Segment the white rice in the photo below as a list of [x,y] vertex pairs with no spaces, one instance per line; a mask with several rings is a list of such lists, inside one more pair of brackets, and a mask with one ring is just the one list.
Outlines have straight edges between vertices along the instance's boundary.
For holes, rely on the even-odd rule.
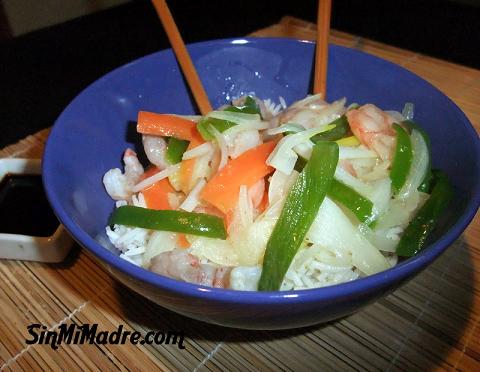
[[279,97],[280,103],[281,104],[275,104],[271,99],[267,99],[263,100],[266,110],[270,113],[272,117],[275,116],[281,112],[279,111],[281,111],[286,108],[286,104],[284,99],[282,98],[284,97]]
[[[323,262],[319,253],[315,254],[298,254],[302,252],[297,252],[286,274],[281,286],[280,290],[300,290],[324,287],[347,282],[355,280],[365,275],[353,266],[341,266],[333,265]],[[398,258],[395,254],[382,252],[386,258],[391,267],[396,265]],[[306,253],[310,248],[305,248],[304,253]]]
[[317,288],[328,286],[350,281],[357,279],[360,275],[353,266],[334,266],[321,261],[319,255],[313,255],[302,262],[298,262],[305,257],[297,254],[295,257],[286,274],[280,289],[283,290],[297,290]]
[[147,245],[150,234],[150,230],[136,227],[130,227],[122,225],[114,225],[112,230],[109,225],[106,228],[106,233],[112,244],[121,252],[120,257],[138,266],[141,266],[143,253],[144,253]]
[[[314,255],[303,262],[298,262],[304,257],[297,254],[286,274],[280,290],[297,290],[317,288],[338,284],[354,280],[363,275],[352,266],[339,266],[331,265],[322,261],[319,255]],[[115,247],[121,252],[120,257],[138,266],[142,266],[142,259],[149,239],[151,234],[151,230],[135,227],[129,227],[121,225],[114,225],[112,230],[109,226],[106,229],[107,236]],[[397,255],[387,255],[387,259],[392,266],[396,265]],[[210,263],[204,259],[202,263]]]
[[133,195],[132,198],[132,205],[138,207],[147,208],[145,199],[142,192],[141,194],[141,192],[136,195]]

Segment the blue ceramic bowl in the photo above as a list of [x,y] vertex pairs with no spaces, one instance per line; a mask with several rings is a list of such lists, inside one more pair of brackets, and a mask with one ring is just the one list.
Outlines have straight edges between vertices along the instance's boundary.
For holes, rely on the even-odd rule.
[[[149,55],[115,70],[92,84],[73,100],[57,120],[48,140],[43,161],[43,174],[47,195],[59,219],[78,242],[96,256],[101,264],[121,283],[164,307],[189,317],[225,326],[254,329],[275,329],[301,327],[327,321],[347,315],[391,292],[425,268],[457,239],[474,216],[480,202],[480,147],[478,135],[465,116],[455,104],[430,84],[399,66],[360,52],[332,45],[329,53],[328,101],[346,96],[350,102],[373,103],[384,109],[401,110],[405,102],[414,102],[415,117],[431,136],[434,166],[447,172],[456,187],[455,198],[427,247],[419,254],[382,273],[348,283],[320,289],[284,292],[242,292],[210,288],[177,281],[147,271],[119,258],[114,249],[99,243],[107,241],[104,228],[115,205],[103,189],[102,176],[108,169],[120,166],[122,152],[139,138],[132,129],[138,110],[191,114],[196,112],[172,52],[168,50]],[[281,39],[237,39],[204,42],[190,45],[189,49],[213,106],[217,107],[236,97],[248,93],[278,101],[279,96],[284,97],[288,104],[305,96],[309,91],[314,45],[309,42]]]

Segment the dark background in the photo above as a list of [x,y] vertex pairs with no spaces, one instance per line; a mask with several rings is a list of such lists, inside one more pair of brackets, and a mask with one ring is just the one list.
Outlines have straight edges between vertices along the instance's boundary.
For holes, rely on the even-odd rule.
[[[136,58],[168,47],[168,43],[160,23],[150,2],[138,0],[58,25],[13,38],[8,38],[8,27],[0,16],[0,122],[2,133],[0,137],[0,148],[52,124],[71,99],[89,84],[107,72]],[[396,0],[334,0],[332,12],[332,28],[476,68],[480,68],[480,0]],[[277,22],[285,15],[291,15],[315,23],[317,0],[281,1],[270,1],[170,0],[169,5],[186,42],[192,42],[209,39],[240,36]]]

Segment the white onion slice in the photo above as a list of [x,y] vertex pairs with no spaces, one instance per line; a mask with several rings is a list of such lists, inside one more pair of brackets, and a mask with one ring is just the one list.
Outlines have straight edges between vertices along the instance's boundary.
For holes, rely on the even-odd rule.
[[289,131],[294,132],[299,132],[304,130],[306,129],[302,126],[298,124],[292,123],[287,123],[285,124],[275,128],[268,129],[266,132],[267,135],[275,135],[287,132]]
[[325,197],[317,215],[307,234],[307,239],[311,242],[330,249],[340,256],[347,255],[351,257],[351,264],[355,266],[365,274],[370,275],[388,269],[390,266],[378,249],[369,242],[357,229],[343,212],[341,208],[334,203],[331,199]]
[[250,114],[238,112],[226,111],[213,111],[209,113],[208,112],[207,117],[225,120],[241,125],[248,124],[252,122],[258,122],[261,120],[260,115],[256,114]]
[[210,125],[210,130],[213,134],[214,135],[220,150],[221,156],[218,168],[218,172],[219,171],[226,165],[228,158],[228,149],[226,140],[223,134],[218,131],[213,125]]
[[188,212],[192,212],[200,202],[199,195],[200,193],[203,189],[206,184],[205,178],[201,178],[190,192],[183,202],[179,207],[179,208]]
[[358,193],[368,199],[372,191],[371,186],[364,182],[353,176],[341,167],[337,166],[334,177],[337,180],[354,189]]
[[268,122],[260,121],[252,121],[252,122],[245,124],[239,125],[235,125],[227,129],[222,133],[227,139],[230,138],[234,137],[237,133],[244,131],[255,129],[256,130],[263,130],[268,128]]
[[411,168],[404,185],[398,193],[398,198],[405,200],[419,187],[423,180],[427,171],[429,162],[429,152],[428,147],[420,132],[414,129],[410,137],[413,153]]
[[[358,229],[363,236],[372,244],[381,251],[394,253],[399,242],[399,238],[395,239],[389,237],[389,232],[392,228],[388,230],[372,230],[367,226],[363,224],[358,225]],[[394,229],[402,231],[404,230],[400,228]]]
[[293,171],[296,162],[299,156],[292,150],[295,146],[308,141],[313,136],[319,133],[330,130],[334,127],[333,124],[321,127],[317,127],[286,136],[282,138],[267,159],[266,163],[288,175]]
[[269,183],[268,191],[268,195],[269,205],[272,205],[276,202],[283,199],[287,194],[297,178],[299,173],[296,171],[294,169],[290,175],[285,175],[282,171],[276,170],[271,177]]
[[312,141],[309,140],[295,146],[293,149],[298,155],[307,160],[310,159],[314,144]]
[[182,155],[182,160],[186,160],[198,157],[206,154],[214,150],[212,145],[210,142],[206,142],[190,150],[184,152],[183,157]]
[[375,152],[370,150],[363,146],[354,147],[340,146],[339,147],[339,160],[346,159],[358,159],[377,158],[378,156]]
[[167,177],[176,172],[180,169],[180,163],[168,167],[162,171],[159,172],[150,177],[149,177],[138,183],[131,189],[134,193],[138,192],[151,185]]

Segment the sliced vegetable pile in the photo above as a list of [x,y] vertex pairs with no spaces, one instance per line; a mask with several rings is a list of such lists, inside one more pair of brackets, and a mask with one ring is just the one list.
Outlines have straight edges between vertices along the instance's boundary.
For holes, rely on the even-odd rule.
[[287,196],[280,216],[268,241],[265,254],[262,274],[259,284],[258,290],[278,290],[293,259],[318,213],[321,204],[328,190],[331,186],[338,160],[338,145],[333,142],[320,142],[313,147],[311,157],[291,188]]
[[107,193],[118,202],[109,220],[107,234],[123,258],[163,275],[192,283],[224,288],[267,291],[313,288],[340,283],[385,270],[394,265],[398,257],[410,257],[422,250],[453,195],[453,191],[446,175],[431,169],[430,141],[426,132],[412,120],[412,105],[405,116],[398,112],[384,111],[371,104],[345,106],[345,99],[328,104],[318,96],[310,96],[287,107],[248,96],[203,117],[153,113],[145,110],[138,113],[137,131],[143,138],[143,150],[150,163],[145,169],[132,149],[126,149],[124,156],[124,172],[117,168],[107,171],[103,180]]

